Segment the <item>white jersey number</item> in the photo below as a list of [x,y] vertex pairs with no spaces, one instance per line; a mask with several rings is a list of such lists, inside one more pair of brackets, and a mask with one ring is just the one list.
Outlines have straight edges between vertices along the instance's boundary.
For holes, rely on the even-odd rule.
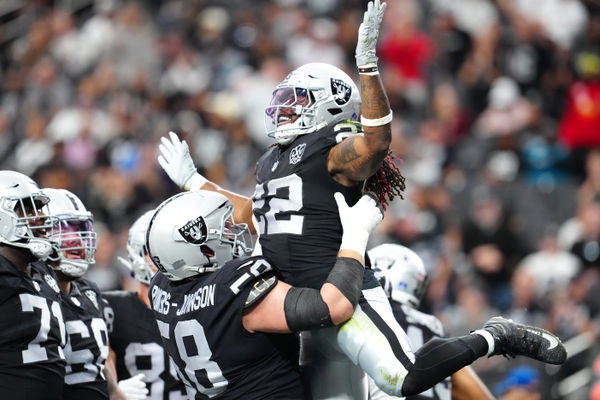
[[[134,376],[141,373],[145,374],[144,381],[150,385],[150,392],[147,399],[159,400],[163,400],[163,393],[165,389],[165,383],[160,376],[165,369],[165,354],[163,349],[159,344],[151,342],[143,343],[131,343],[125,348],[124,363],[130,375]],[[169,393],[169,400],[182,400],[187,397],[179,391],[173,391]],[[177,380],[176,372],[173,367],[169,369],[170,374]],[[150,365],[138,361],[143,359],[148,360]],[[141,365],[150,367],[141,369]],[[171,367],[175,364],[171,362]]]
[[[185,365],[183,370],[179,369],[178,374],[189,388],[193,388],[209,398],[214,397],[222,393],[226,390],[229,381],[224,377],[220,368],[217,363],[211,360],[212,352],[209,347],[204,330],[200,323],[196,320],[178,321],[174,329],[175,341],[179,356]],[[170,339],[168,324],[162,321],[157,321],[162,336],[166,339]],[[200,369],[204,371],[208,380],[212,385],[212,387],[206,387],[199,382],[197,374]],[[187,353],[185,342],[186,338],[192,339],[198,354],[193,355]],[[188,396],[192,395],[188,391]]]
[[[51,315],[56,319],[59,327],[60,333],[61,344],[65,344],[65,327],[62,312],[59,303],[55,301],[51,301],[51,307],[48,306],[48,300],[42,297],[30,294],[19,294],[23,312],[34,312],[34,308],[41,310],[40,321],[40,328],[35,338],[28,344],[27,349],[22,351],[23,364],[49,360],[48,359],[47,351],[42,344],[47,341],[51,322]],[[64,359],[64,355],[61,347],[58,347],[59,356]]]
[[260,184],[256,185],[255,192],[253,196],[254,205],[253,206],[254,210],[265,209],[264,213],[260,213],[256,216],[258,221],[260,235],[277,234],[302,234],[304,216],[298,215],[289,215],[284,219],[283,213],[299,211],[303,206],[302,188],[303,184],[302,179],[296,174],[270,180],[264,184]]
[[[91,332],[84,322],[80,320],[67,321],[65,325],[68,336],[67,344],[65,348],[65,354],[67,362],[65,379],[65,383],[72,385],[75,384],[94,381],[98,375],[105,380],[103,371],[108,352],[107,340],[108,336],[106,325],[104,320],[100,318],[93,318],[91,321]],[[84,338],[89,338],[92,334],[100,353],[96,359],[90,349],[73,350],[72,345],[75,335]],[[85,371],[77,372],[73,373],[73,365],[82,364]]]

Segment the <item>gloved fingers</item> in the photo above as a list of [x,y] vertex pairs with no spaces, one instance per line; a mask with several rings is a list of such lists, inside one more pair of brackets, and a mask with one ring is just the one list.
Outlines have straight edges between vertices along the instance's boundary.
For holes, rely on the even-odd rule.
[[140,373],[130,378],[131,383],[132,382],[136,382],[135,383],[141,384],[145,387],[146,385],[144,381],[145,375],[144,373]]
[[170,166],[167,160],[161,155],[159,155],[157,159],[157,160],[159,164],[165,172],[167,172]]
[[349,207],[342,193],[338,192],[337,192],[333,194],[336,201],[340,215],[341,216],[346,213],[349,208]]
[[181,141],[176,133],[172,131],[169,131],[169,136],[171,141],[175,146],[182,142]]
[[175,149],[172,144],[167,138],[163,137],[161,139],[161,143],[159,146],[159,151],[168,159],[172,159],[173,157],[176,153]]
[[352,207],[355,217],[364,223],[364,227],[367,231],[371,231],[383,218],[383,208],[376,199],[375,193],[368,192],[362,196],[356,204]]
[[184,139],[181,143],[181,146],[182,154],[184,154],[186,155],[190,153],[188,144],[187,143]]

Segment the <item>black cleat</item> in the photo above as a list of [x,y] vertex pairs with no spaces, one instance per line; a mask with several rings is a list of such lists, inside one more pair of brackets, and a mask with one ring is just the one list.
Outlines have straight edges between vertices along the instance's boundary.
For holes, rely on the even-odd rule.
[[559,365],[565,362],[567,355],[566,350],[558,337],[542,328],[520,324],[508,319],[501,317],[493,317],[486,322],[483,329],[491,333],[495,342],[495,349],[492,355],[503,355],[507,357],[514,357],[518,355],[522,355],[540,361],[551,364]]

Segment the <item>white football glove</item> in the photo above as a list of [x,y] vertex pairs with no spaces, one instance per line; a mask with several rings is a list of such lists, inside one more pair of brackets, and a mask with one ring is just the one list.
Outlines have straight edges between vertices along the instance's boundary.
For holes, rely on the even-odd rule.
[[376,199],[376,197],[373,193],[369,192],[363,195],[353,207],[349,207],[346,202],[344,196],[337,191],[334,196],[338,206],[343,231],[342,242],[339,249],[353,250],[364,255],[370,234],[375,227],[383,218],[383,208]]
[[122,380],[118,382],[118,387],[128,400],[145,400],[149,393],[146,384],[143,380],[146,375],[142,373],[128,379]]
[[376,66],[378,59],[376,55],[376,50],[380,27],[386,6],[386,3],[381,3],[380,0],[375,0],[368,3],[367,11],[365,11],[363,21],[360,26],[358,32],[358,39],[355,56],[356,58],[356,65],[359,67]]
[[186,141],[181,141],[175,132],[169,131],[170,140],[165,137],[161,137],[161,143],[159,146],[159,151],[158,162],[173,182],[181,188],[185,190],[198,189],[208,180],[198,173],[191,156]]

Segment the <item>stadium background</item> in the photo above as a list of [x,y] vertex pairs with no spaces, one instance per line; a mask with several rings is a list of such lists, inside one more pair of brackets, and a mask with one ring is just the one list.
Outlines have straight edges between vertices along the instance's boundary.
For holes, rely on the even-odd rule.
[[[464,334],[497,313],[551,329],[567,342],[571,357],[562,368],[531,364],[542,376],[537,390],[543,399],[600,399],[600,364],[597,360],[600,314],[600,2],[596,0],[389,0],[378,50],[383,81],[394,112],[392,149],[409,184],[405,200],[395,199],[371,243],[393,242],[408,245],[423,257],[432,278],[423,309],[441,317],[451,335]],[[96,263],[88,273],[103,289],[135,289],[135,283],[116,257],[124,255],[128,227],[136,217],[178,191],[156,163],[157,141],[171,129],[187,139],[200,172],[223,187],[252,195],[254,163],[271,141],[264,133],[263,110],[274,86],[292,69],[309,61],[327,62],[343,68],[356,80],[353,52],[366,1],[318,0],[227,1],[1,0],[0,7],[0,169],[14,169],[32,176],[43,187],[67,188],[77,194],[95,215],[99,241]],[[476,361],[474,367],[491,389],[524,377],[508,370],[527,361],[493,358]]]

